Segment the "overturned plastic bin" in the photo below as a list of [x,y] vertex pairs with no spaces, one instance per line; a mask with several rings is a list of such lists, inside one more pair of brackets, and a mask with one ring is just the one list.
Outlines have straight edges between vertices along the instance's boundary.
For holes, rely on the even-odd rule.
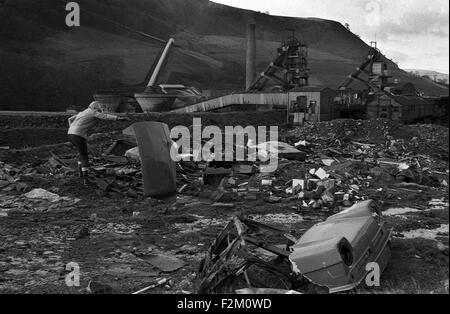
[[157,122],[141,122],[133,124],[132,128],[134,131],[138,146],[140,155],[142,168],[144,189],[144,195],[149,197],[162,198],[171,196],[175,194],[177,190],[176,183],[176,169],[175,162],[171,159],[170,151],[172,142],[170,136],[168,125]]

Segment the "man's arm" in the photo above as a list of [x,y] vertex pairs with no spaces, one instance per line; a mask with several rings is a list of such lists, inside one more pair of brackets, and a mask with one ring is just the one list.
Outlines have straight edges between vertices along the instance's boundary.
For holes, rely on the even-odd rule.
[[111,120],[115,121],[120,119],[119,118],[118,116],[108,114],[95,111],[94,115],[95,115],[96,118],[104,120]]
[[78,116],[76,115],[73,116],[68,119],[69,126],[71,126],[71,125],[76,118]]

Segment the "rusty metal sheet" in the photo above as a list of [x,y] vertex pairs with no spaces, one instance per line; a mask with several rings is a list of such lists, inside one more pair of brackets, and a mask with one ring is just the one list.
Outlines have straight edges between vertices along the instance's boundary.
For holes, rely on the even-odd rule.
[[255,266],[269,274],[275,275],[275,279],[283,283],[285,288],[290,288],[290,271],[280,269],[269,262],[254,254],[252,249],[257,248],[267,251],[287,260],[289,252],[267,243],[266,237],[273,235],[278,235],[284,238],[289,244],[293,244],[291,236],[283,231],[243,217],[234,217],[214,241],[201,264],[200,269],[200,273],[201,283],[197,292],[201,294],[210,293],[218,293],[235,278],[243,276],[248,286],[247,288],[254,287],[250,277],[248,276],[247,271],[250,267]]
[[168,126],[166,124],[157,122],[140,122],[133,124],[133,128],[138,145],[141,160],[144,188],[144,195],[152,197],[161,197],[170,196],[176,193],[176,166],[170,155],[170,151],[172,143]]

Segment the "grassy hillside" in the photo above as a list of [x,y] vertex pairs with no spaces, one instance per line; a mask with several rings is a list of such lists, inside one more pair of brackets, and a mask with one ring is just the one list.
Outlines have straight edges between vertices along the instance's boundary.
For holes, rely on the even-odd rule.
[[[324,84],[336,88],[359,63],[368,50],[368,46],[339,23],[327,20],[277,17],[225,6],[202,0],[79,0],[81,11],[81,28],[68,28],[65,24],[65,1],[53,0],[0,0],[0,110],[63,110],[68,106],[85,104],[90,101],[92,93],[98,89],[142,82],[158,52],[163,47],[160,43],[143,38],[117,27],[112,21],[120,23],[163,39],[174,37],[179,47],[172,53],[162,81],[196,86],[202,89],[242,89],[245,81],[245,31],[247,22],[255,22],[258,26],[258,70],[264,69],[273,59],[285,28],[295,28],[299,38],[308,42],[310,49],[310,67],[313,84]],[[412,81],[428,94],[449,94],[447,90],[420,78],[411,76],[389,61],[393,75],[403,82]]]
[[414,75],[421,76],[426,76],[435,81],[448,84],[449,82],[449,74],[437,72],[437,71],[418,69],[406,69],[404,70],[410,73],[412,72]]

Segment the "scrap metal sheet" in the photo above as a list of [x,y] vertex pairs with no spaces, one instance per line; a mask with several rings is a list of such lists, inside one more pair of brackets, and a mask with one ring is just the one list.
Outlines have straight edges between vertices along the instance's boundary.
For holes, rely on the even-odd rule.
[[166,124],[157,122],[140,122],[134,124],[133,127],[139,149],[141,159],[144,188],[144,195],[152,197],[162,197],[172,195],[176,193],[176,167],[175,162],[171,159],[170,152],[172,142],[170,138],[169,128]]

